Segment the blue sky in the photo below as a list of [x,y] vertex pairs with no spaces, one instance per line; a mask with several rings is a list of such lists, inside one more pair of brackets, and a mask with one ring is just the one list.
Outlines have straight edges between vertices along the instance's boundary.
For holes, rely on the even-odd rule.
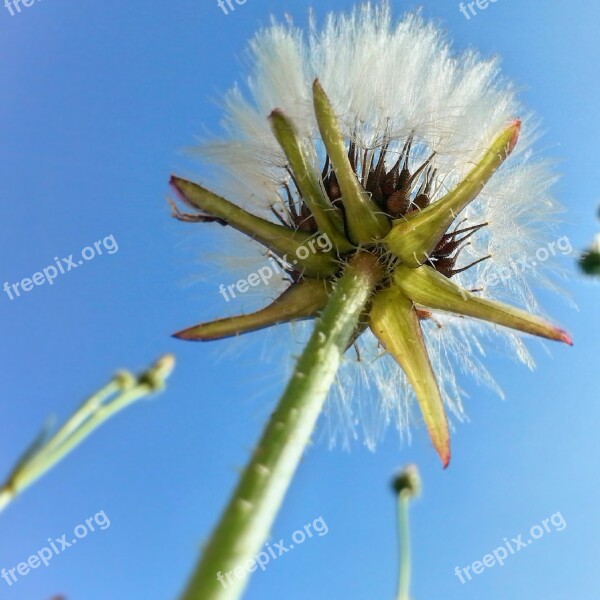
[[[229,346],[186,344],[168,337],[175,330],[218,313],[224,308],[214,281],[190,283],[203,268],[197,259],[205,242],[194,227],[172,221],[164,197],[170,172],[202,173],[182,152],[206,127],[216,131],[220,110],[215,99],[242,74],[241,57],[248,37],[273,14],[291,13],[300,25],[306,21],[308,1],[250,0],[225,17],[215,1],[142,2],[37,0],[14,17],[0,5],[0,192],[2,199],[0,282],[15,282],[112,234],[119,251],[100,256],[13,301],[1,293],[0,472],[5,474],[51,413],[65,418],[78,402],[119,367],[141,369],[165,351],[177,353],[178,366],[167,393],[135,406],[112,421],[0,516],[0,567],[12,567],[101,510],[112,523],[10,587],[0,580],[0,599],[45,599],[62,592],[71,600],[174,599],[231,490],[284,383],[279,366],[260,359],[268,336],[256,333],[233,353],[222,354]],[[490,351],[489,365],[507,394],[504,402],[467,381],[469,423],[458,426],[453,438],[453,464],[443,473],[421,427],[410,446],[403,445],[392,431],[375,454],[357,444],[350,453],[317,444],[308,452],[272,533],[276,541],[322,516],[330,532],[306,542],[253,578],[246,598],[391,598],[396,584],[395,507],[387,483],[397,467],[413,461],[420,466],[425,493],[413,510],[415,600],[441,597],[460,600],[595,598],[600,592],[594,561],[600,542],[597,422],[600,416],[593,366],[598,358],[598,284],[582,280],[570,264],[572,278],[565,284],[580,307],[576,312],[562,299],[543,296],[544,306],[574,333],[575,348],[531,344],[539,365],[535,374]],[[557,161],[562,177],[554,191],[568,210],[560,232],[582,249],[597,230],[596,152],[600,131],[598,4],[589,0],[576,3],[499,0],[467,21],[453,0],[424,2],[424,15],[441,19],[459,48],[478,47],[484,55],[501,54],[505,73],[517,82],[524,102],[542,116],[547,133],[538,147]],[[568,523],[463,586],[454,574],[455,565],[465,566],[558,511]],[[320,0],[317,15],[353,6],[347,0]],[[419,4],[392,0],[397,15]]]

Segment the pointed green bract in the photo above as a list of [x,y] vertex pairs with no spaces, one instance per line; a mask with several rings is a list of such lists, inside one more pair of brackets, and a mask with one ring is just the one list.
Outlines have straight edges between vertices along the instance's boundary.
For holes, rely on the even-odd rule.
[[444,468],[448,466],[450,458],[450,445],[447,419],[442,399],[426,348],[418,316],[412,301],[397,289],[393,287],[378,293],[373,299],[370,315],[370,328],[382,345],[394,358],[402,368],[414,390],[433,444],[441,458]]
[[[338,266],[333,254],[313,251],[309,244],[311,238],[310,234],[274,223],[250,213],[236,205],[197,184],[172,175],[170,183],[188,203],[211,216],[221,219],[234,228],[266,246],[285,261],[294,259],[297,270],[309,277],[330,277],[337,271]],[[302,247],[307,247],[311,250],[305,258],[300,258],[296,252]]]
[[412,268],[425,263],[452,223],[463,209],[478,196],[485,185],[510,154],[517,143],[521,122],[515,121],[497,137],[481,159],[456,188],[423,210],[410,213],[405,219],[397,221],[383,242],[388,250]]
[[390,231],[391,224],[387,216],[383,214],[359,182],[353,170],[347,155],[344,141],[335,112],[320,82],[316,80],[313,86],[313,98],[316,118],[322,138],[324,144],[337,178],[342,195],[341,199],[344,207],[349,237],[354,244],[369,244],[382,238]]
[[342,217],[338,210],[331,203],[321,186],[319,176],[315,171],[310,159],[303,147],[293,123],[281,110],[274,110],[270,116],[271,128],[278,142],[286,156],[303,200],[314,218],[320,232],[326,233],[339,252],[349,252],[353,247],[345,237]]
[[559,341],[572,345],[572,340],[568,333],[539,317],[530,314],[523,310],[492,300],[481,298],[461,288],[447,278],[428,266],[422,266],[416,269],[401,265],[396,270],[394,274],[394,282],[402,290],[405,295],[416,303],[432,309],[440,310],[478,319],[548,339]]
[[294,284],[270,305],[254,313],[216,320],[211,322],[203,323],[174,334],[176,338],[193,341],[208,341],[235,336],[279,324],[314,317],[326,304],[331,285],[328,281],[312,279],[307,279]]

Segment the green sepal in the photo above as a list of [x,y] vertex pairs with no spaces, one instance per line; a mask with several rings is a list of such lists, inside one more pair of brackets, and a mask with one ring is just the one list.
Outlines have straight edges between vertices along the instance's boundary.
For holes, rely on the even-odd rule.
[[414,390],[421,411],[433,444],[442,461],[444,468],[448,466],[450,459],[450,442],[447,418],[436,378],[431,365],[420,325],[420,320],[412,301],[396,288],[392,287],[378,293],[373,297],[370,318],[370,328],[385,349],[400,365]]
[[174,334],[176,338],[192,341],[208,341],[230,337],[258,330],[278,324],[315,317],[326,304],[331,287],[330,283],[322,280],[306,279],[292,285],[270,305],[254,313],[221,319],[197,325]]
[[300,258],[297,253],[298,249],[307,246],[312,236],[305,232],[274,223],[250,213],[229,201],[213,193],[197,184],[172,175],[170,183],[188,204],[211,216],[222,220],[232,227],[261,243],[285,261],[294,261],[295,269],[309,277],[328,277],[333,275],[339,268],[333,253],[326,253],[319,251],[312,251],[312,247],[308,246],[311,250],[306,258]]
[[394,271],[394,282],[402,290],[405,295],[416,303],[431,309],[444,311],[485,321],[541,337],[566,343],[572,346],[572,340],[568,333],[539,317],[530,314],[525,311],[497,301],[482,298],[457,286],[454,282],[427,265],[414,269],[401,265]]
[[341,199],[345,210],[346,224],[350,240],[355,244],[370,244],[386,236],[390,230],[391,224],[389,218],[382,212],[359,182],[347,155],[344,141],[335,112],[326,94],[319,81],[315,80],[313,87],[313,97],[315,113],[321,136],[337,178],[342,195]]
[[477,197],[485,185],[511,153],[517,143],[521,122],[517,120],[510,124],[495,140],[476,165],[454,189],[439,200],[422,210],[413,212],[404,218],[397,220],[383,242],[389,251],[409,266],[415,268],[426,262],[452,223],[463,209]]
[[344,253],[352,250],[353,246],[345,237],[343,220],[339,210],[332,205],[320,184],[320,178],[316,172],[292,122],[281,110],[277,109],[272,112],[269,118],[274,135],[289,161],[289,166],[304,201],[315,220],[319,231],[326,234],[340,253]]

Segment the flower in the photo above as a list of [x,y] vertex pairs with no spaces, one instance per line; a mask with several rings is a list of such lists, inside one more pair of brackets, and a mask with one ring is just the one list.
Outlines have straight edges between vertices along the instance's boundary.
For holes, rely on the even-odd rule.
[[[387,3],[377,6],[366,4],[347,15],[331,15],[322,29],[312,20],[307,34],[289,24],[273,24],[256,35],[250,46],[252,69],[247,82],[250,99],[236,86],[225,98],[227,139],[202,146],[201,153],[222,166],[227,176],[211,186],[223,195],[176,176],[170,181],[182,200],[196,211],[190,215],[175,211],[179,219],[228,225],[247,235],[283,261],[293,255],[300,258],[292,264],[284,263],[292,283],[273,304],[255,313],[197,325],[175,334],[185,340],[213,340],[279,324],[317,317],[345,264],[359,251],[373,255],[384,268],[382,279],[355,333],[359,370],[342,367],[337,403],[351,428],[362,422],[370,445],[374,442],[379,424],[394,421],[404,430],[415,397],[433,442],[445,466],[451,457],[446,409],[462,417],[461,392],[454,373],[457,366],[496,388],[481,361],[484,337],[501,338],[526,365],[533,363],[516,331],[572,344],[567,333],[539,317],[530,279],[545,279],[542,269],[514,274],[502,292],[522,309],[494,300],[490,276],[499,273],[515,258],[539,248],[560,209],[548,193],[554,178],[546,163],[533,157],[530,146],[537,132],[533,116],[517,117],[522,111],[511,84],[500,76],[497,60],[483,60],[472,51],[454,55],[441,28],[412,13],[394,25]],[[348,377],[378,388],[377,402],[353,408]],[[329,251],[297,252],[318,234],[331,241]]]

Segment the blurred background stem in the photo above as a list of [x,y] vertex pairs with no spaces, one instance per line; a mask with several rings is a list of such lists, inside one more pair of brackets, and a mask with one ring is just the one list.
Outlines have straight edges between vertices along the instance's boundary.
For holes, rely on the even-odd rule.
[[162,390],[174,367],[174,356],[166,355],[137,377],[126,371],[119,372],[103,387],[87,399],[82,404],[54,435],[50,436],[46,429],[37,437],[16,464],[0,490],[0,513],[4,510],[16,496],[22,492],[50,470],[73,450],[94,431],[113,416],[134,402],[150,394]]
[[410,530],[409,521],[409,511],[410,495],[405,492],[401,492],[398,496],[397,504],[398,508],[398,532],[400,559],[397,600],[410,600],[409,593],[410,589],[411,567]]
[[399,566],[397,595],[396,600],[410,600],[411,564],[411,547],[409,513],[409,508],[411,500],[420,494],[421,486],[420,477],[417,469],[414,465],[410,465],[395,476],[392,482],[392,488],[396,494],[397,506],[397,520],[399,547]]

